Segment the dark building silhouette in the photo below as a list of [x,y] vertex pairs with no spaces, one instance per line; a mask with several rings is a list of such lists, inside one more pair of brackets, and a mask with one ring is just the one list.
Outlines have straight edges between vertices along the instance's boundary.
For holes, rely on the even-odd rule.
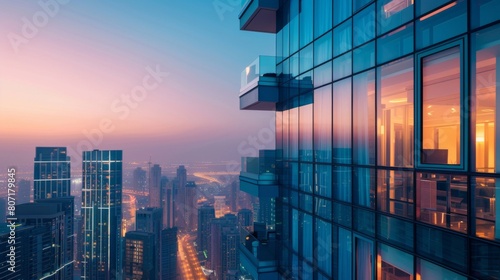
[[[9,242],[11,234],[11,229],[9,228],[7,223],[0,223],[0,279],[10,280],[29,279],[33,279],[32,275],[29,273],[34,270],[38,256],[42,256],[42,248],[46,248],[42,245],[49,246],[49,238],[42,239],[50,234],[50,230],[46,227],[36,228],[33,226],[17,225],[15,229],[15,244]],[[15,257],[15,263],[12,263],[14,272],[8,269],[11,267],[11,255]],[[11,254],[11,248],[14,244],[16,249]],[[47,243],[43,244],[44,239]]]
[[195,231],[197,228],[197,189],[196,185],[194,181],[189,181],[186,183],[185,190],[186,197],[185,202],[186,202],[185,207],[185,213],[186,229],[189,231]]
[[149,178],[148,182],[149,192],[149,206],[152,207],[158,207],[158,208],[162,207],[161,202],[162,202],[161,181],[161,167],[157,164],[155,164],[150,168],[149,173]]
[[22,179],[18,181],[17,185],[16,204],[20,204],[27,203],[31,202],[31,181]]
[[28,264],[30,277],[28,279],[47,277],[50,279],[66,279],[71,280],[73,277],[73,266],[72,262],[73,258],[73,223],[72,219],[74,210],[73,205],[73,198],[48,199],[36,200],[36,202],[23,204],[16,206],[16,213],[17,223],[34,227],[36,234],[30,236],[32,242],[42,246],[34,252],[33,260],[27,259],[18,259],[18,261],[26,261],[34,265]]
[[177,170],[177,175],[173,183],[174,193],[174,203],[176,211],[175,212],[175,226],[180,229],[184,229],[187,227],[186,214],[186,191],[187,175],[187,171],[184,166],[185,165],[180,165]]
[[202,205],[202,206],[198,208],[198,220],[197,241],[197,245],[198,243],[197,249],[201,256],[208,255],[208,250],[210,241],[211,223],[215,216],[215,211],[213,206],[206,205]]
[[161,182],[162,198],[163,220],[163,228],[170,228],[174,226],[174,203],[173,199],[174,195],[173,188],[173,183],[172,181],[168,181],[167,177],[163,176]]
[[167,228],[162,230],[161,241],[162,245],[161,250],[161,280],[177,280],[177,253],[178,249],[177,234],[177,227]]
[[85,238],[84,243],[82,279],[117,279],[123,277],[121,276],[123,262],[121,234],[122,226],[122,151],[118,150],[95,150],[83,152],[82,164],[83,172],[82,195],[82,213],[84,221],[84,230]]
[[123,269],[124,269],[123,275],[125,280],[147,279],[150,280],[158,279],[157,268],[156,264],[159,257],[156,248],[155,234],[149,232],[137,231],[131,231],[126,233],[124,240],[125,247],[124,252],[125,252]]
[[55,197],[66,197],[71,196],[71,188],[70,160],[65,147],[36,147],[36,152],[34,160],[34,200],[39,199],[43,199]]
[[251,210],[247,209],[242,209],[238,211],[238,222],[240,227],[249,228],[253,227],[253,213]]
[[210,278],[217,280],[236,279],[235,276],[239,270],[239,253],[240,233],[238,229],[238,218],[232,214],[226,214],[225,216],[217,219],[213,219],[211,223],[209,256],[209,268],[215,272]]
[[132,183],[134,190],[139,191],[146,191],[147,181],[148,183],[147,176],[147,172],[143,169],[141,167],[137,167],[133,172],[133,179]]
[[153,234],[154,244],[154,253],[157,258],[155,258],[155,263],[153,264],[156,278],[160,278],[161,259],[160,261],[161,245],[161,232],[163,228],[162,208],[151,208],[144,208],[136,210],[136,231],[148,232]]

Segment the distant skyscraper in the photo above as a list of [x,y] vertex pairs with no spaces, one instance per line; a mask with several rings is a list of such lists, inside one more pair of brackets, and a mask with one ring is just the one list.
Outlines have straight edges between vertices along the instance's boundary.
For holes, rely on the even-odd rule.
[[132,183],[134,190],[139,191],[146,191],[147,181],[147,175],[145,170],[140,167],[137,167],[133,172],[133,181]]
[[238,181],[233,181],[231,184],[231,191],[230,208],[231,212],[237,212],[238,200],[238,196],[239,190]]
[[174,210],[173,191],[172,182],[169,182],[167,177],[166,176],[162,176],[161,182],[162,198],[163,220],[163,228],[170,228],[174,226]]
[[156,252],[155,238],[155,234],[148,232],[132,231],[125,234],[125,240],[124,273],[124,280],[149,279],[147,280],[159,279],[158,277],[156,264],[159,256]]
[[34,200],[56,197],[66,197],[71,196],[70,158],[67,154],[65,147],[36,147],[36,154],[34,160]]
[[174,186],[174,205],[176,209],[175,214],[175,226],[182,229],[186,228],[185,211],[186,200],[186,195],[185,188],[187,181],[187,171],[184,166],[185,165],[180,165],[177,170],[177,175],[175,179]]
[[197,229],[197,190],[196,185],[194,181],[189,181],[186,183],[185,190],[186,195],[185,204],[185,211],[186,229],[190,231],[193,231]]
[[230,275],[235,275],[239,268],[239,251],[238,251],[240,239],[240,235],[237,224],[239,219],[233,214],[226,214],[224,217],[212,220],[210,239],[211,239],[209,253],[210,257],[209,260],[210,266],[209,264],[210,269],[214,270],[214,275],[216,280],[223,280],[228,279]]
[[177,232],[177,227],[162,229],[161,242],[162,243],[161,250],[161,280],[177,280],[177,253],[178,249]]
[[[148,232],[153,234],[154,240],[155,256],[160,256],[161,248],[161,231],[163,227],[162,210],[161,208],[144,208],[136,210],[136,231]],[[160,277],[160,259],[159,257],[155,259],[155,263],[154,263],[156,279]]]
[[213,206],[205,205],[198,208],[198,228],[197,235],[198,251],[204,254],[208,254],[208,251],[210,239],[211,222],[215,217],[215,211]]
[[162,206],[161,203],[162,199],[161,194],[161,168],[157,163],[150,168],[149,173],[149,206],[152,207],[158,207],[158,208]]
[[83,246],[85,238],[84,237],[84,228],[83,217],[81,216],[75,216],[75,221],[74,223],[76,236],[75,241],[75,245],[74,249],[75,253],[75,266],[74,264],[75,269],[81,270],[82,268],[83,254]]
[[19,180],[16,198],[16,204],[18,204],[29,203],[31,200],[30,196],[31,192],[31,182],[28,180]]
[[82,279],[117,279],[121,278],[122,258],[121,241],[122,199],[122,151],[117,150],[111,151],[105,151],[96,150],[83,152],[82,212],[84,223],[85,240],[84,245],[84,259],[83,264]]
[[[72,222],[68,221],[67,213],[73,210],[73,199],[69,198],[65,200],[53,199],[38,200],[36,203],[29,203],[17,205],[16,210],[16,215],[18,223],[39,228],[42,232],[40,236],[42,242],[37,244],[43,249],[36,252],[33,261],[36,265],[30,266],[30,277],[27,279],[41,279],[50,275],[52,279],[58,279],[73,280],[73,269],[72,265],[73,253],[73,237],[68,235],[72,231]],[[24,261],[31,262],[29,258],[19,261]],[[32,238],[37,236],[33,234]]]

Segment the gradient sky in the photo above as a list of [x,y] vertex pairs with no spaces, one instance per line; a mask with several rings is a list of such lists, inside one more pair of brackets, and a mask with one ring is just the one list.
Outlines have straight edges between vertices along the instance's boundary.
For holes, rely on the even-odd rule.
[[[67,1],[46,18],[38,1],[22,1],[0,0],[0,167],[32,163],[36,146],[66,146],[75,152],[87,147],[85,131],[92,134],[97,145],[92,144],[91,148],[108,149],[123,149],[125,161],[148,161],[150,154],[154,161],[176,163],[199,161],[239,160],[241,154],[237,148],[250,136],[256,136],[268,127],[274,115],[269,112],[239,111],[240,72],[260,54],[274,54],[274,35],[240,31],[238,17],[240,6],[234,6],[234,0],[152,1],[115,0]],[[149,75],[147,67],[170,73],[153,89],[149,90],[143,100],[126,104],[121,96],[130,95],[133,89],[143,84],[143,79]],[[94,133],[103,121],[114,128],[112,132],[103,133],[102,142]],[[218,12],[213,3],[225,3],[227,10]],[[36,31],[28,27],[26,19],[37,27]],[[130,110],[126,115],[124,106]],[[42,0],[49,3],[57,0]]]

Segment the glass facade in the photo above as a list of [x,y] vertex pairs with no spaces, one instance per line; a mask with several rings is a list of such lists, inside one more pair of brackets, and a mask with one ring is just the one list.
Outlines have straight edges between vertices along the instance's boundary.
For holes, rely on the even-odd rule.
[[286,0],[279,3],[276,39],[280,100],[277,104],[277,162],[281,197],[276,202],[282,224],[278,229],[279,247],[278,270],[284,279],[500,279],[500,202],[496,199],[500,194],[500,154],[496,144],[500,137],[495,120],[500,117],[497,109],[500,74],[500,17],[500,0],[337,0]]

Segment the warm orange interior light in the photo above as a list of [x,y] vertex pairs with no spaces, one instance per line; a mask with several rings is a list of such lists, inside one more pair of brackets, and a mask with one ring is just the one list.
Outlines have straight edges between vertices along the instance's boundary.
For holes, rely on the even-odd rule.
[[420,21],[423,21],[431,17],[448,9],[456,5],[458,3],[455,1],[437,10],[422,17],[421,17]]

